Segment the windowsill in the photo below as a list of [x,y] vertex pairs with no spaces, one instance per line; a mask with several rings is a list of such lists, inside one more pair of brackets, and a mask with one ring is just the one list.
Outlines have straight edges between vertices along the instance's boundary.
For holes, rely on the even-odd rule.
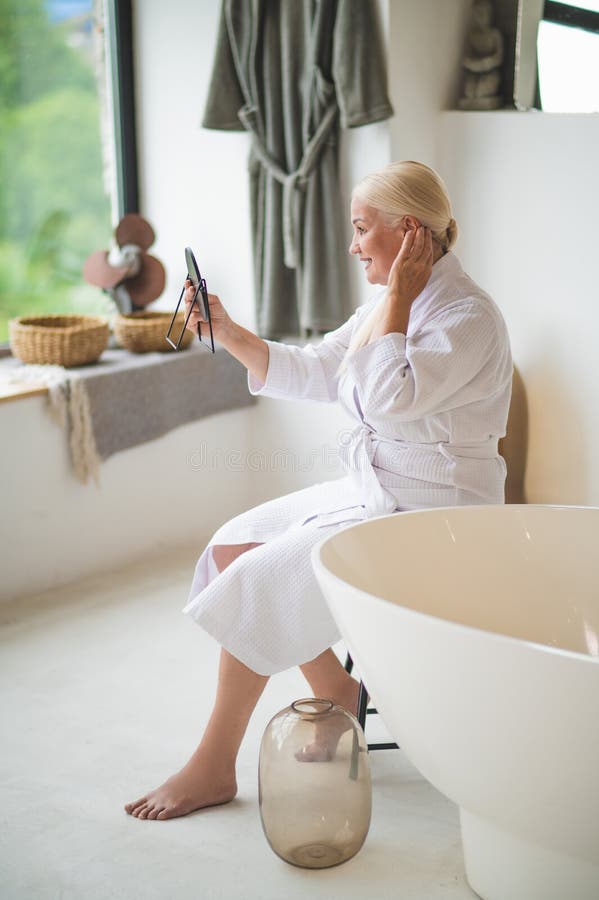
[[44,384],[36,384],[30,381],[29,382],[17,383],[9,382],[8,379],[14,372],[16,367],[22,364],[12,356],[9,344],[0,344],[0,404],[30,397],[43,395],[47,393],[48,389]]
[[[93,430],[100,459],[105,459],[115,453],[161,436],[179,426],[214,414],[252,405],[258,401],[248,391],[246,369],[221,347],[213,355],[195,342],[190,348],[182,352],[134,354],[122,349],[106,349],[97,363],[65,370],[79,376],[84,382],[88,397]],[[24,364],[10,355],[0,358],[0,401],[7,402],[45,394],[49,391],[45,385],[34,382],[7,383],[9,377],[17,376]]]
[[[0,380],[0,404],[4,403],[36,396],[41,396],[47,393],[48,389],[44,385],[26,384],[20,384],[6,383]],[[3,370],[0,365],[0,372]]]

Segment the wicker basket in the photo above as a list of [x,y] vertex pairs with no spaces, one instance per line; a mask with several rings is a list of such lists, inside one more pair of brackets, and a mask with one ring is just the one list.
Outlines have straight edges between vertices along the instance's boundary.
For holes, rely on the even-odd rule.
[[[166,340],[165,336],[169,327],[172,317],[172,313],[151,312],[141,311],[128,314],[120,314],[115,317],[112,323],[114,334],[119,344],[124,348],[135,353],[140,353],[156,351],[165,352],[174,350]],[[182,311],[177,317],[171,336],[175,339],[179,336],[185,319],[185,315]],[[184,349],[190,346],[194,338],[193,331],[186,330],[181,343],[180,349]]]
[[110,331],[107,319],[85,315],[47,315],[43,316],[20,317],[9,321],[9,337],[11,350],[14,356],[28,364],[50,364],[72,367],[94,362],[98,359],[108,343]]

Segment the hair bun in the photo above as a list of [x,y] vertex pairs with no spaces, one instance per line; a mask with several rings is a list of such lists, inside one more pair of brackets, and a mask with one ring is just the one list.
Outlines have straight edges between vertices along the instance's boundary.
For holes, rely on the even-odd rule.
[[447,226],[446,231],[446,236],[447,244],[446,249],[450,251],[455,244],[457,240],[458,234],[458,228],[456,220],[452,217],[451,217]]

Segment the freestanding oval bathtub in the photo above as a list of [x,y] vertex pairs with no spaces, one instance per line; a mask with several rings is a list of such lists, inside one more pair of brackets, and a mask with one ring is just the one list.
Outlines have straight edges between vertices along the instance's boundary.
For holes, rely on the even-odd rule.
[[312,559],[317,578],[360,673],[388,729],[421,774],[459,806],[467,878],[472,888],[486,900],[597,900],[599,896],[599,508],[532,506],[446,508],[393,514],[348,527],[314,547]]

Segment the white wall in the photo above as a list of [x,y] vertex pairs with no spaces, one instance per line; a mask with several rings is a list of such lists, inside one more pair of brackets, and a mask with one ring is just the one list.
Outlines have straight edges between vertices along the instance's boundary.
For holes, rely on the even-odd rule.
[[468,272],[494,295],[507,318],[515,359],[525,382],[530,410],[530,445],[526,484],[527,501],[590,505],[599,505],[599,359],[597,349],[599,329],[599,292],[595,270],[598,231],[599,183],[597,152],[599,145],[599,116],[504,112],[489,113],[445,113],[439,121],[438,165],[446,179],[462,231],[458,251]]
[[134,4],[134,26],[141,209],[155,227],[157,235],[154,251],[166,266],[168,277],[167,288],[159,304],[167,308],[173,307],[186,272],[183,251],[186,245],[192,245],[210,290],[227,298],[230,312],[244,326],[253,327],[252,281],[248,181],[245,164],[249,142],[245,134],[200,129],[201,114],[209,82],[220,4],[193,0],[144,0]]
[[[65,432],[49,417],[47,397],[39,396],[0,404],[0,459],[2,511],[0,522],[0,551],[1,559],[0,600],[65,584],[85,575],[105,571],[173,544],[197,545],[199,551],[221,519],[253,504],[252,486],[244,472],[237,471],[218,448],[226,447],[244,456],[252,407],[217,415],[181,427],[161,438],[115,455],[101,465],[100,483],[80,484],[73,475]],[[197,465],[202,447],[214,448],[215,466]]]
[[436,160],[436,142],[438,117],[441,110],[454,108],[457,104],[461,78],[461,60],[472,0],[389,0],[388,34],[389,50],[389,77],[392,100],[396,114],[391,123],[391,154],[393,159],[414,159],[434,167]]

